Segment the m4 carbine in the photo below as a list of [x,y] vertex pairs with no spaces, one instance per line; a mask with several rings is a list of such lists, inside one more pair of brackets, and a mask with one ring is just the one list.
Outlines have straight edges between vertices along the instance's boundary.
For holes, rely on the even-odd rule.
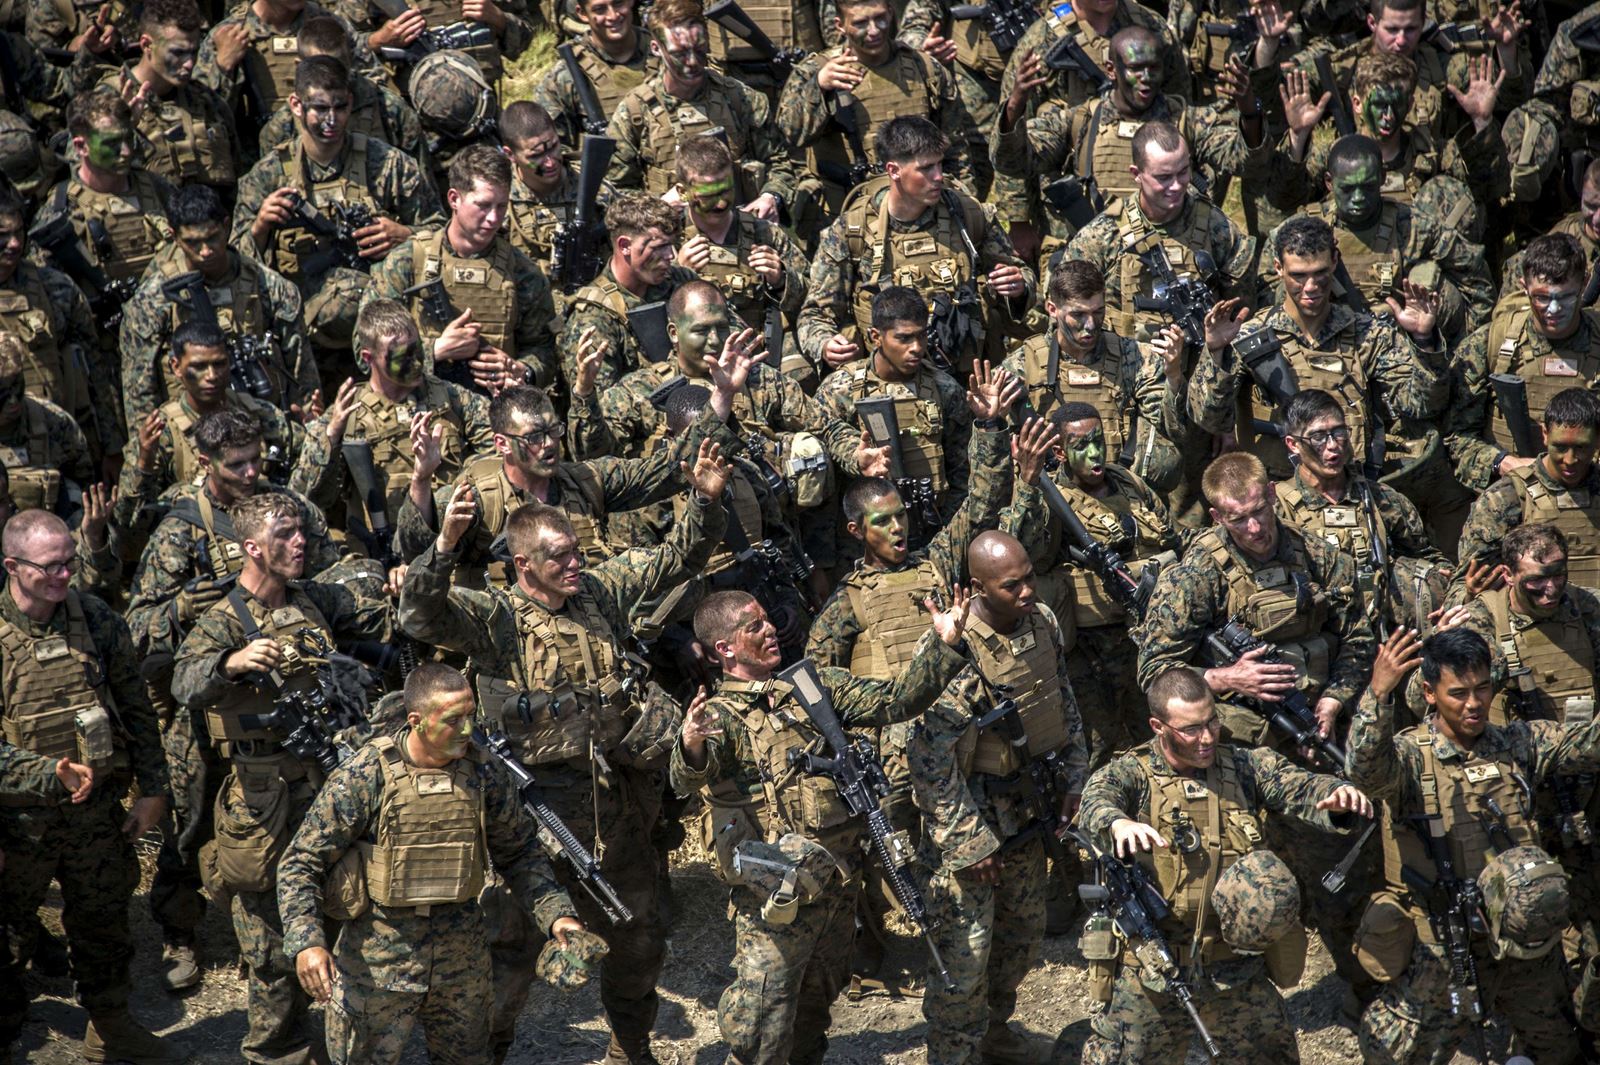
[[985,23],[985,28],[1001,56],[1009,56],[1027,30],[1040,16],[1039,6],[1026,0],[988,0],[983,5],[965,4],[951,6],[949,14],[953,21],[980,19]]

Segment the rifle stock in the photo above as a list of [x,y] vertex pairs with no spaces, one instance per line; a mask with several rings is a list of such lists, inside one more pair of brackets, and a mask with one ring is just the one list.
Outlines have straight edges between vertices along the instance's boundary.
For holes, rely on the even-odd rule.
[[583,132],[588,135],[603,135],[608,127],[608,122],[603,105],[592,83],[578,62],[573,44],[569,42],[557,45],[556,51],[571,78],[583,115]]
[[629,327],[645,359],[653,363],[662,363],[671,358],[673,347],[667,328],[666,304],[663,300],[637,305],[628,312]]
[[1531,417],[1527,402],[1527,381],[1513,374],[1490,374],[1489,380],[1497,408],[1505,420],[1514,444],[1516,456],[1534,459],[1544,451],[1542,438]]

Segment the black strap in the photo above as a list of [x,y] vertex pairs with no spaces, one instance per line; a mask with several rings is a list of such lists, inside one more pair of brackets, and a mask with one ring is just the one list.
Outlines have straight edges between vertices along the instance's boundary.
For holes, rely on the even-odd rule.
[[226,598],[241,623],[247,643],[264,638],[264,634],[250,612],[244,598],[244,590],[236,583],[228,593]]

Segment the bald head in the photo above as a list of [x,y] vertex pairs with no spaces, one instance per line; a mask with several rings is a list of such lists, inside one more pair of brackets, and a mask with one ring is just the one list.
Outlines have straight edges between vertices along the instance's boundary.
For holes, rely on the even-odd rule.
[[968,546],[968,568],[973,579],[987,586],[1020,562],[1027,562],[1028,556],[1022,544],[1013,536],[992,529],[981,533]]
[[1145,53],[1159,57],[1162,45],[1160,37],[1149,28],[1142,26],[1129,26],[1116,33],[1112,38],[1110,44],[1110,54],[1126,64],[1125,56],[1141,53]]
[[1001,632],[1007,632],[1026,615],[1034,612],[1036,585],[1034,569],[1027,551],[1017,539],[1005,533],[989,530],[976,536],[968,547],[968,569],[979,596],[975,609],[982,618]]

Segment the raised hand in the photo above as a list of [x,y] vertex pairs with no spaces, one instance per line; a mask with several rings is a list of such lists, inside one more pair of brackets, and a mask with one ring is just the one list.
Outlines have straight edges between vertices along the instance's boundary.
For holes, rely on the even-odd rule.
[[1185,372],[1185,357],[1187,353],[1187,342],[1182,330],[1178,325],[1169,322],[1150,341],[1151,350],[1162,359],[1166,378],[1171,381],[1181,381]]
[[931,597],[924,597],[923,606],[929,612],[933,629],[947,646],[954,647],[961,643],[970,611],[972,597],[975,593],[958,583],[952,587],[951,604],[948,609],[941,610],[938,603]]
[[1006,131],[1012,128],[1024,115],[1035,92],[1048,82],[1049,78],[1043,66],[1039,50],[1033,49],[1026,54],[1017,65],[1013,87],[1007,98],[1004,119]]
[[973,371],[969,378],[967,402],[975,418],[979,420],[988,420],[1003,417],[1024,391],[1021,383],[1010,373],[997,369],[991,370],[990,365],[985,359],[974,363]]
[[84,538],[90,547],[98,550],[105,547],[107,542],[107,529],[117,494],[116,488],[101,482],[87,486],[83,494],[83,512],[80,525]]
[[1325,91],[1319,99],[1312,99],[1309,74],[1303,71],[1287,71],[1278,88],[1286,123],[1290,132],[1297,137],[1309,137],[1310,133],[1326,114],[1332,99],[1331,91]]
[[1011,446],[1012,455],[1017,467],[1017,478],[1024,483],[1036,486],[1059,439],[1059,429],[1045,418],[1033,417],[1027,420],[1018,434],[1013,438]]
[[720,445],[710,440],[701,440],[695,463],[691,466],[686,462],[680,464],[686,479],[692,488],[705,500],[719,501],[732,473],[732,465],[724,458]]
[[708,707],[708,697],[706,688],[701,686],[686,709],[681,730],[682,743],[687,750],[698,752],[703,750],[707,739],[724,735],[719,714]]
[[573,386],[573,396],[587,397],[593,394],[599,371],[604,357],[609,350],[609,342],[597,336],[595,328],[591,326],[584,329],[578,339],[576,376]]
[[452,552],[476,519],[478,509],[476,493],[470,484],[463,483],[455,487],[440,522],[440,530],[436,542],[436,550],[445,553]]
[[952,66],[957,59],[957,43],[951,38],[943,36],[941,23],[935,22],[921,44],[922,50],[946,66]]
[[414,461],[413,480],[431,484],[432,477],[442,464],[442,440],[445,429],[444,423],[438,420],[438,410],[426,410],[414,416],[410,426],[411,449]]
[[350,416],[354,411],[360,386],[353,378],[346,378],[339,388],[332,405],[328,410],[328,419],[326,431],[326,439],[330,449],[340,446]]
[[1325,798],[1316,804],[1316,809],[1321,810],[1356,813],[1369,819],[1374,816],[1374,808],[1369,798],[1360,790],[1349,784],[1340,784]]
[[1221,351],[1233,343],[1243,324],[1250,316],[1250,310],[1242,298],[1230,298],[1217,301],[1207,313],[1204,320],[1204,329],[1208,350]]
[[1375,658],[1369,685],[1371,691],[1380,701],[1389,698],[1400,686],[1407,674],[1421,663],[1421,641],[1418,631],[1413,628],[1401,628],[1396,630],[1380,645]]
[[863,428],[855,454],[861,477],[888,477],[890,470],[890,449],[888,445],[878,446],[874,444],[867,430]]
[[1393,296],[1385,298],[1394,316],[1397,324],[1417,341],[1429,340],[1433,334],[1441,301],[1438,293],[1418,285],[1408,279],[1403,282],[1401,290],[1404,301],[1403,307]]
[[1503,68],[1496,75],[1496,64],[1493,55],[1486,54],[1468,59],[1468,84],[1465,93],[1446,81],[1446,87],[1463,111],[1472,120],[1477,131],[1485,129],[1493,119],[1495,108],[1507,73]]

